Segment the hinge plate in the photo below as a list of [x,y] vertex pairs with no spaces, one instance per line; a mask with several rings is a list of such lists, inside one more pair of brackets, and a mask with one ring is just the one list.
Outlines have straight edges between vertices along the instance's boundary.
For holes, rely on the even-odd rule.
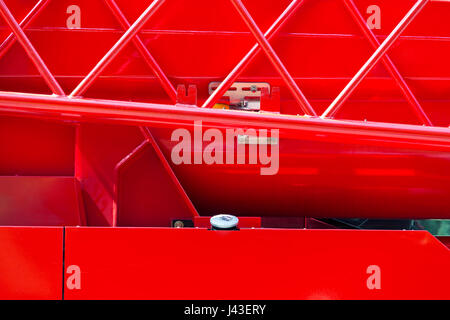
[[[256,111],[260,111],[261,88],[266,87],[270,93],[270,84],[263,82],[236,82],[225,92],[224,96],[229,97],[230,103],[230,107],[237,109]],[[208,87],[210,96],[214,91],[222,82],[211,82]]]

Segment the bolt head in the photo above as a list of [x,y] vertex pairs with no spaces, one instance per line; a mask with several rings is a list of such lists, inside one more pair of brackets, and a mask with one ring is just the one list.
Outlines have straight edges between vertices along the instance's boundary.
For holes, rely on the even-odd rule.
[[184,225],[183,221],[177,220],[179,221],[175,221],[174,223],[174,227],[177,228],[183,228],[184,226]]
[[221,215],[216,215],[212,217],[211,216],[210,222],[213,228],[218,229],[226,230],[229,229],[233,229],[237,227],[239,220],[236,216],[225,214],[219,214]]

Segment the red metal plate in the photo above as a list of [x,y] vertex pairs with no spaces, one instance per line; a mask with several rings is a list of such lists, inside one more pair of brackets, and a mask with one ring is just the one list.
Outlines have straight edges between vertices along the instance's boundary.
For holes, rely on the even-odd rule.
[[1,246],[0,255],[0,299],[61,299],[62,295],[63,227],[0,227],[0,242]]
[[[450,299],[449,285],[450,251],[427,232],[417,231],[366,231],[249,229],[238,231],[210,231],[202,229],[124,228],[81,228],[66,229],[66,267],[79,266],[80,289],[65,289],[65,298],[72,299],[299,299]],[[367,283],[371,274],[367,272],[372,265],[380,267],[380,289],[369,289]],[[73,272],[66,275],[66,280]]]
[[0,206],[0,225],[23,226],[60,226],[69,225],[73,226],[85,224],[85,220],[80,191],[77,180],[72,177],[36,177],[20,176],[4,177],[0,177],[0,193],[1,197]]

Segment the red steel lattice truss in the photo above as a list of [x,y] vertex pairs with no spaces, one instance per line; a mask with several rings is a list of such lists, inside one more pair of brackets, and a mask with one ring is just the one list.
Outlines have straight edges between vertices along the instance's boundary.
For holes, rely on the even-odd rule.
[[[55,95],[71,98],[82,96],[102,72],[130,41],[133,41],[140,53],[156,75],[162,86],[173,102],[176,102],[176,91],[167,76],[141,40],[138,34],[145,24],[163,4],[166,0],[154,0],[131,26],[114,0],[104,0],[122,26],[126,31],[120,38],[70,94],[66,95],[26,35],[23,31],[39,14],[49,1],[42,0],[37,3],[20,24],[15,19],[4,2],[0,0],[0,13],[10,27],[12,32],[0,47],[0,57],[4,55],[16,38],[19,41],[45,81]],[[381,59],[393,78],[401,89],[404,95],[417,116],[424,125],[432,126],[431,122],[418,101],[394,64],[386,54],[406,28],[430,0],[419,0],[410,10],[384,41],[380,44],[372,32],[364,22],[361,15],[352,0],[344,0],[345,5],[371,45],[378,48],[320,117],[325,118],[332,118],[351,94],[377,63]],[[201,107],[211,108],[229,88],[258,53],[263,50],[284,81],[302,110],[307,115],[315,117],[316,113],[268,41],[273,39],[279,31],[292,15],[302,4],[303,0],[294,0],[284,11],[267,31],[263,34],[241,1],[237,0],[231,1],[255,38],[257,42],[209,97]],[[7,97],[7,92],[1,94]]]

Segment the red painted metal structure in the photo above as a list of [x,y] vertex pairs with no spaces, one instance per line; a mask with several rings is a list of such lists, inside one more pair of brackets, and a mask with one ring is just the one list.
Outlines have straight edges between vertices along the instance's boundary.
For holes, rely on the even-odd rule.
[[[407,0],[294,0],[290,1],[232,0],[153,0],[73,0],[0,0],[2,22],[0,52],[0,271],[0,298],[176,298],[288,299],[293,298],[427,298],[448,299],[450,257],[447,240],[441,242],[425,231],[368,231],[340,230],[318,218],[448,219],[450,215],[450,111],[449,29],[444,22],[450,15],[450,5],[447,1]],[[185,129],[194,137],[201,121],[201,130],[216,129],[225,136],[226,129],[278,129],[279,169],[275,175],[261,175],[262,164],[175,164],[170,156],[176,143],[171,137],[175,129]],[[272,89],[260,88],[260,111],[227,110],[231,101],[225,96],[236,83],[268,83]],[[210,231],[205,226],[205,217],[224,212],[241,216],[241,231]],[[236,282],[212,287],[210,277],[220,268],[236,270]],[[382,288],[368,287],[368,267],[380,267]],[[193,144],[188,153],[191,157],[202,156],[207,146]],[[69,285],[73,279],[71,265],[80,269],[81,287]],[[381,24],[372,27],[366,22],[378,12]],[[176,220],[187,228],[170,228]],[[207,90],[212,82],[220,82],[211,92]]]

